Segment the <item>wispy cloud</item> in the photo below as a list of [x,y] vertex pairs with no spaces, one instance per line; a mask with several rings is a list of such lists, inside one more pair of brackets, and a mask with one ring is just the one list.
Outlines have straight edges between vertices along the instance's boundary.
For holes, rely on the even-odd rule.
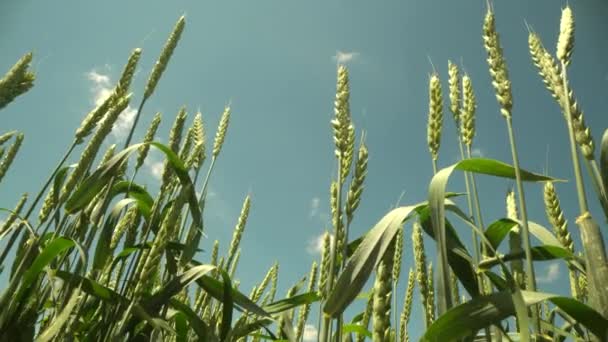
[[351,52],[337,51],[333,58],[338,64],[344,64],[350,62],[354,60],[360,56],[360,52]]
[[164,164],[162,161],[148,161],[148,158],[144,163],[147,167],[148,171],[153,178],[159,181],[161,180]]
[[[314,255],[318,255],[322,252],[323,246],[323,239],[325,232],[323,232],[318,235],[311,238],[308,242],[306,248],[306,250],[309,254]],[[333,235],[331,235],[330,238],[330,243],[334,244],[333,243]]]
[[[86,73],[86,77],[92,84],[90,89],[93,96],[93,103],[97,106],[104,102],[112,92],[111,77],[107,74],[94,69]],[[136,113],[136,109],[135,109],[129,105],[120,115],[115,123],[111,133],[114,138],[118,141],[126,138],[133,124]]]
[[546,274],[538,276],[536,278],[538,283],[550,283],[555,281],[559,278],[560,274],[560,268],[558,263],[552,263],[547,267]]
[[311,324],[306,324],[304,328],[303,335],[303,341],[308,342],[317,341],[317,338],[318,332],[315,326]]
[[309,217],[311,218],[315,217],[319,215],[320,199],[319,197],[313,197],[311,200],[310,206],[310,210]]

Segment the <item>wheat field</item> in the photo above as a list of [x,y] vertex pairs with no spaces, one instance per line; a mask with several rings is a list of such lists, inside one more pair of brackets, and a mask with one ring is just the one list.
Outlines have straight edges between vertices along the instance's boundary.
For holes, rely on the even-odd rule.
[[[348,64],[337,62],[333,113],[326,128],[334,143],[318,153],[333,154],[335,167],[327,187],[329,226],[320,239],[320,253],[307,269],[298,269],[299,281],[280,288],[281,271],[292,267],[287,259],[254,270],[260,281],[250,289],[241,287],[238,266],[241,258],[256,258],[240,247],[250,237],[246,223],[255,209],[255,197],[245,195],[229,241],[207,239],[209,203],[214,200],[209,186],[222,175],[216,171],[231,137],[231,124],[240,117],[228,98],[216,128],[209,126],[203,113],[181,106],[174,115],[146,113],[146,105],[156,97],[164,76],[171,72],[171,59],[182,44],[187,44],[187,16],[178,18],[152,68],[145,71],[146,84],[141,90],[132,85],[145,49],[133,49],[106,97],[84,115],[68,147],[34,194],[25,194],[14,204],[1,203],[6,216],[0,227],[0,270],[6,278],[0,297],[0,341],[305,341],[306,329],[315,328],[317,341],[409,341],[414,334],[424,341],[608,341],[608,262],[604,236],[608,210],[608,129],[599,140],[599,129],[586,123],[568,68],[577,62],[575,50],[576,17],[571,7],[565,5],[555,23],[558,39],[553,42],[528,27],[529,62],[536,69],[535,82],[554,100],[567,131],[559,132],[571,147],[563,155],[571,161],[573,180],[551,177],[550,170],[532,171],[520,167],[521,146],[514,123],[527,118],[518,109],[517,86],[511,83],[508,54],[497,26],[500,16],[489,2],[479,23],[482,35],[478,44],[485,54],[490,89],[495,99],[491,108],[483,108],[484,115],[494,115],[504,127],[511,159],[507,161],[475,157],[479,90],[484,82],[475,79],[457,61],[443,61],[429,70],[428,83],[415,85],[424,89],[428,100],[426,135],[429,176],[427,196],[395,207],[374,219],[376,223],[359,236],[353,228],[367,189],[368,166],[373,167],[375,153],[351,111],[351,74]],[[0,80],[0,109],[28,99],[28,92],[38,81],[32,67],[37,57],[30,52],[17,59]],[[27,137],[18,130],[0,131],[0,181],[21,171],[11,167]],[[484,176],[498,182],[507,179],[514,186],[496,198],[505,215],[490,222],[483,222],[485,202],[480,201]],[[544,261],[558,262],[568,270],[567,296],[543,289],[537,266]],[[138,181],[153,152],[162,156],[157,187],[152,189]],[[132,109],[134,118],[123,141],[107,145],[121,114]],[[454,164],[441,150],[448,142],[444,134],[455,127],[459,157]],[[576,198],[578,211],[565,214],[559,196]],[[528,197],[525,191],[533,182],[541,186],[543,198]],[[463,181],[465,191],[454,191],[449,180]],[[563,182],[574,183],[575,193],[561,191]],[[544,212],[532,213],[530,203],[542,203]],[[531,217],[546,216],[549,226],[534,222]],[[141,140],[134,133],[139,126],[146,131]],[[166,135],[161,129],[163,119],[171,126]],[[413,325],[413,312],[423,317]],[[410,258],[412,267],[402,270]]]

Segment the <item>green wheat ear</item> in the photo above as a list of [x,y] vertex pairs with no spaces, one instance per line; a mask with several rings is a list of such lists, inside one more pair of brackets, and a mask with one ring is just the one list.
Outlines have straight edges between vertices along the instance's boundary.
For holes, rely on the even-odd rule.
[[570,7],[566,6],[562,11],[562,14],[560,22],[560,32],[557,44],[556,54],[559,60],[566,66],[570,64],[572,54],[574,46],[574,27],[575,25],[572,11]]
[[452,112],[457,129],[460,129],[460,121],[461,117],[460,108],[460,103],[461,99],[460,92],[460,78],[459,71],[457,65],[448,60],[449,90],[450,107],[450,111]]
[[144,101],[150,97],[153,93],[163,73],[167,66],[170,59],[174,52],[185,26],[185,16],[181,16],[178,20],[163,49],[158,60],[155,65],[150,75],[144,91]]
[[437,73],[433,73],[429,80],[429,112],[428,116],[427,139],[429,150],[434,161],[438,160],[438,155],[441,141],[441,137],[443,116],[443,104],[441,86],[439,78]]
[[5,107],[17,97],[23,94],[33,87],[35,78],[34,74],[28,70],[33,56],[31,52],[21,57],[9,71],[5,75],[0,81],[0,109]]
[[220,121],[216,134],[213,148],[212,155],[216,159],[219,154],[223,145],[227,132],[230,119],[231,111],[230,106],[226,106],[222,115]]
[[509,80],[507,67],[503,55],[502,47],[500,45],[499,37],[496,30],[495,23],[495,15],[489,7],[484,20],[483,29],[483,37],[484,45],[488,55],[487,60],[492,81],[492,84],[496,92],[496,98],[501,107],[501,114],[506,118],[510,118],[512,112],[513,100],[511,90],[511,83]]

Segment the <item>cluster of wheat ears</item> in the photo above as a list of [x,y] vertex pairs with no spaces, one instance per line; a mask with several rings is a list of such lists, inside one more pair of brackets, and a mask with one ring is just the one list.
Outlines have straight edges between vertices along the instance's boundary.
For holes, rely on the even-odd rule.
[[[483,41],[500,114],[505,119],[512,152],[512,165],[490,159],[471,158],[475,127],[476,100],[471,78],[448,61],[449,107],[458,131],[461,160],[452,166],[437,170],[442,130],[444,101],[439,74],[432,72],[429,82],[428,144],[434,171],[426,201],[393,209],[361,237],[353,238],[348,232],[362,196],[367,171],[368,153],[363,134],[358,144],[349,106],[349,79],[347,67],[339,65],[332,126],[338,170],[329,188],[333,231],[325,233],[319,263],[314,262],[305,277],[288,289],[285,299],[276,298],[279,264],[272,264],[259,284],[244,295],[235,276],[241,251],[239,247],[250,208],[250,197],[246,197],[226,254],[221,256],[216,240],[203,261],[196,260],[205,226],[203,215],[209,181],[229,127],[231,109],[228,105],[222,115],[207,165],[206,128],[200,113],[195,114],[191,127],[186,129],[187,113],[184,107],[177,113],[166,145],[154,142],[161,119],[160,113],[153,116],[142,143],[131,142],[145,104],[153,94],[185,27],[185,19],[180,17],[148,79],[133,125],[121,151],[114,144],[98,159],[101,144],[132,99],[129,87],[142,51],[135,48],[110,96],[85,116],[65,154],[32,202],[25,194],[8,214],[0,230],[5,247],[0,253],[0,265],[8,280],[0,299],[0,341],[60,340],[109,341],[121,340],[220,341],[302,340],[306,324],[318,325],[318,341],[409,341],[408,328],[416,284],[419,289],[424,320],[423,341],[476,340],[537,341],[587,340],[608,342],[608,264],[601,229],[589,212],[580,163],[581,155],[604,215],[608,219],[608,133],[602,141],[598,166],[593,140],[566,76],[574,46],[574,18],[570,7],[563,9],[555,57],[547,51],[536,32],[529,32],[529,46],[533,64],[564,115],[571,149],[580,213],[574,221],[581,235],[582,251],[576,250],[553,183],[560,180],[520,169],[512,125],[513,103],[511,85],[492,10],[489,6],[483,24]],[[483,222],[475,173],[514,179],[517,187],[506,195],[506,217],[485,226]],[[571,298],[538,291],[533,262],[553,259],[561,260],[568,266]],[[27,53],[0,79],[0,110],[32,87],[35,78],[29,67],[33,55]],[[152,147],[166,156],[158,195],[154,197],[134,179]],[[544,201],[551,230],[528,220],[522,182],[544,183]],[[400,313],[393,292],[401,278],[405,226],[412,227],[414,269],[409,269],[405,297]],[[6,173],[17,154],[25,136],[13,130],[0,136],[0,181]],[[445,191],[450,176],[456,169],[463,172],[467,192],[455,193]],[[466,248],[445,213],[472,231],[472,254]],[[423,234],[434,240],[437,256],[434,266],[426,261]],[[350,312],[352,321],[344,322],[344,313],[358,297],[368,300],[362,313]],[[466,197],[468,211],[461,210],[452,199]],[[319,322],[308,322],[312,307],[319,309]],[[80,149],[81,156],[74,165],[65,163]],[[374,282],[371,291],[363,291],[370,279]],[[205,178],[197,183],[203,166]]]

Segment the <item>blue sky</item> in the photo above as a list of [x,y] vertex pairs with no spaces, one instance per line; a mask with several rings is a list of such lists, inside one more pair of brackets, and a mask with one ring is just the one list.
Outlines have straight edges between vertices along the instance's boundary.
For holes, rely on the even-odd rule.
[[[315,241],[329,224],[329,184],[336,170],[330,124],[336,79],[336,57],[340,51],[350,70],[352,118],[358,131],[365,130],[370,156],[366,188],[351,231],[355,238],[374,225],[396,202],[403,191],[402,205],[424,201],[432,171],[426,143],[428,76],[435,64],[447,95],[447,59],[455,61],[469,72],[478,97],[476,149],[483,156],[511,162],[504,121],[499,115],[489,77],[480,34],[486,1],[398,0],[377,2],[335,0],[325,1],[106,1],[102,2],[74,1],[53,2],[24,0],[0,2],[0,69],[5,70],[27,51],[34,51],[35,88],[2,111],[3,132],[14,128],[25,133],[24,146],[1,186],[0,206],[12,208],[23,191],[34,195],[71,142],[74,130],[104,91],[113,85],[133,47],[144,50],[132,88],[135,102],[140,100],[147,77],[177,17],[186,13],[187,24],[182,39],[152,99],[146,105],[135,138],[140,140],[155,111],[163,112],[160,136],[165,140],[176,112],[182,104],[188,108],[190,121],[200,107],[211,138],[224,106],[231,101],[233,114],[224,147],[211,181],[211,194],[205,214],[209,238],[201,248],[210,248],[213,240],[218,238],[224,251],[228,245],[243,199],[251,192],[252,207],[243,242],[238,277],[246,293],[276,259],[280,264],[280,294],[307,271],[316,254]],[[549,50],[554,51],[563,1],[518,1],[496,2],[497,24],[513,84],[514,104],[513,119],[523,168],[541,172],[548,166],[549,174],[559,178],[572,179],[565,125],[557,106],[544,87],[528,55],[526,22],[538,32]],[[608,64],[604,61],[608,51],[608,6],[603,0],[571,1],[577,23],[576,46],[569,77],[597,143],[608,123]],[[511,182],[487,177],[477,177],[486,224],[504,216],[504,195]],[[543,291],[566,292],[566,268],[559,264],[541,263],[537,269]],[[443,168],[457,161],[458,149],[450,112],[446,112],[439,164]],[[540,185],[526,186],[530,219],[546,225]],[[556,187],[571,223],[577,212],[574,181]],[[410,231],[408,225],[402,282],[396,292],[401,304],[407,272],[412,263]],[[159,155],[153,155],[137,181],[153,187]],[[421,312],[415,311],[412,324],[414,338],[421,333]],[[461,174],[450,183],[450,191],[464,191]],[[105,144],[119,141],[122,131],[118,128]],[[462,240],[469,242],[469,233],[462,228]],[[592,213],[600,219],[601,212],[596,205]],[[571,225],[574,238],[578,241],[578,231]],[[434,254],[429,240],[427,254]]]

